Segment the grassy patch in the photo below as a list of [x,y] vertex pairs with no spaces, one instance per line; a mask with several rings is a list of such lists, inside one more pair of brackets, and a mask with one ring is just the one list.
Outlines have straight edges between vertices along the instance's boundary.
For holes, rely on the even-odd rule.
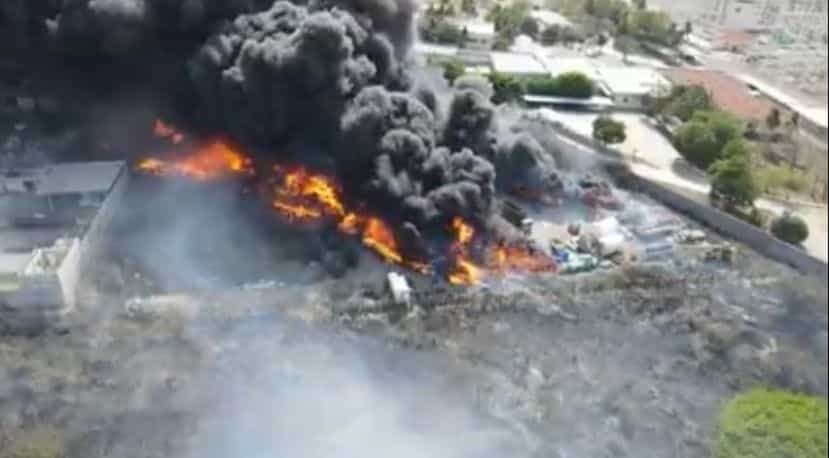
[[11,445],[8,449],[0,450],[0,458],[62,458],[64,451],[64,441],[61,433],[50,428],[37,428],[33,430],[23,432],[12,438]]
[[826,399],[778,391],[757,389],[739,395],[727,403],[719,418],[715,458],[825,458],[827,454],[827,403]]

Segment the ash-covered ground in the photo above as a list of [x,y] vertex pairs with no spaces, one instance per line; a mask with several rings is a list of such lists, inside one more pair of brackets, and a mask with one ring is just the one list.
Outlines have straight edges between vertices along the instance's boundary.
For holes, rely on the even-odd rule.
[[81,306],[59,327],[37,336],[3,336],[0,343],[0,450],[20,429],[52,428],[64,434],[67,458],[222,457],[472,457],[706,457],[718,405],[735,392],[758,384],[827,395],[827,307],[825,286],[741,249],[731,265],[706,263],[689,253],[658,264],[627,267],[581,275],[508,277],[473,287],[452,287],[432,279],[410,276],[415,292],[412,308],[394,307],[383,287],[388,267],[356,247],[357,263],[337,278],[324,259],[328,248],[316,232],[286,227],[262,217],[260,208],[236,187],[152,181],[132,193],[113,227],[109,253],[87,280]]

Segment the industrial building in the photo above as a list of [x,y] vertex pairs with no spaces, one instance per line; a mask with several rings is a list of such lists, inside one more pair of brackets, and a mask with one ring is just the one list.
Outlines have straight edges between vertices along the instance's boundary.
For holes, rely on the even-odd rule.
[[649,99],[666,95],[670,92],[671,84],[666,78],[654,70],[642,67],[601,67],[599,71],[599,79],[596,83],[605,94],[612,99],[617,108],[628,110],[641,110],[645,108]]
[[101,248],[107,226],[111,221],[125,191],[128,179],[128,169],[123,161],[55,164],[35,169],[0,170],[0,319],[62,315],[74,307],[78,298],[78,285],[82,274]]

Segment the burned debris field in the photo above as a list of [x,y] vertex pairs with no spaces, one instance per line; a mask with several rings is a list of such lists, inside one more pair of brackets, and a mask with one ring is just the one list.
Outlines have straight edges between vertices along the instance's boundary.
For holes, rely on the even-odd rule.
[[68,108],[51,116],[51,130],[35,130],[38,120],[14,121],[8,131],[22,146],[0,160],[0,458],[263,458],[304,457],[485,458],[714,457],[718,413],[724,402],[748,388],[763,387],[827,397],[827,299],[825,282],[776,263],[620,185],[609,172],[618,162],[562,137],[554,125],[522,107],[495,103],[492,83],[472,74],[448,83],[438,71],[420,66],[413,57],[415,1],[221,1],[113,0],[19,3],[19,8],[0,8],[14,47],[0,49],[22,62],[41,61],[76,88],[56,97]]

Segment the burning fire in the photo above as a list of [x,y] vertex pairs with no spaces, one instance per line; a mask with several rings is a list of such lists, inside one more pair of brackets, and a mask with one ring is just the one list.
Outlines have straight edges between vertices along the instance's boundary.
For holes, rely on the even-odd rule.
[[179,132],[176,128],[170,125],[159,119],[155,119],[153,127],[153,134],[158,137],[163,138],[169,139],[172,143],[177,145],[183,142],[185,138],[184,134]]
[[301,166],[291,170],[277,165],[274,169],[279,178],[273,188],[272,207],[289,220],[310,222],[326,218],[336,220],[338,230],[348,235],[359,236],[363,244],[372,250],[387,262],[408,267],[424,274],[430,270],[428,265],[407,260],[399,248],[393,230],[379,218],[347,210],[341,196],[340,187],[328,176],[310,172]]
[[[342,188],[331,177],[310,171],[302,167],[287,167],[276,165],[267,197],[273,210],[290,221],[298,222],[333,221],[340,232],[355,237],[385,261],[426,274],[432,272],[431,265],[408,259],[401,250],[393,229],[381,218],[349,208],[342,198]],[[450,283],[460,285],[476,284],[489,275],[500,275],[509,271],[538,272],[556,271],[552,258],[524,247],[507,245],[487,246],[479,257],[473,256],[473,246],[476,241],[476,230],[472,225],[457,216],[452,220],[449,228],[453,237],[450,249],[451,266],[446,276]],[[170,159],[148,158],[140,161],[137,166],[138,171],[153,175],[182,177],[200,181],[207,181],[234,176],[250,176],[255,173],[252,161],[246,155],[223,140],[213,140],[198,146],[185,154]],[[173,127],[158,119],[153,127],[154,134],[178,146],[186,138]]]
[[451,248],[451,253],[453,257],[453,266],[449,273],[448,278],[450,283],[460,285],[477,283],[487,275],[502,275],[508,272],[527,272],[532,273],[555,272],[557,267],[552,258],[524,246],[503,244],[486,247],[484,256],[483,263],[477,264],[472,260],[471,253],[472,242],[476,234],[474,227],[460,218],[455,217],[451,223],[451,228],[454,235],[454,241]]
[[[224,140],[216,139],[197,146],[179,157],[172,159],[149,158],[141,160],[137,165],[137,170],[150,174],[160,176],[177,176],[202,181],[208,181],[229,176],[242,175],[253,175],[254,171],[251,160],[244,154]],[[173,144],[177,145],[183,142],[184,136],[173,127],[160,120],[156,120],[153,127],[153,132],[156,136],[170,140]]]

